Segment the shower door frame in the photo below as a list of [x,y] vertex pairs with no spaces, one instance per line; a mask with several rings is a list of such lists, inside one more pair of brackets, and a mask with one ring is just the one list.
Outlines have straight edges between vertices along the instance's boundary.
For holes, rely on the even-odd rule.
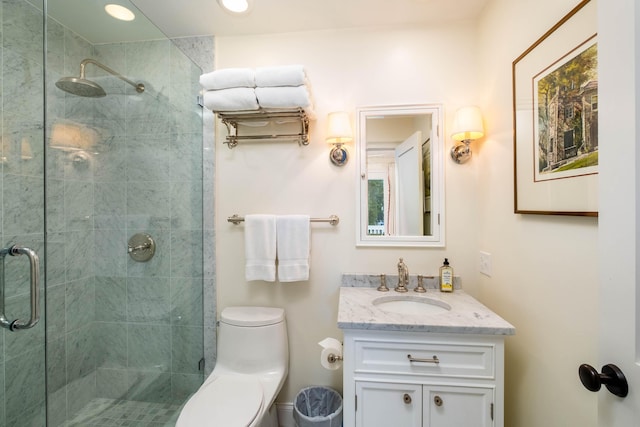
[[45,302],[45,174],[44,145],[45,102],[44,81],[46,45],[45,41],[44,4],[16,0],[2,2],[2,82],[2,136],[0,164],[2,168],[1,195],[2,201],[0,239],[0,344],[0,426],[42,425],[46,424],[46,382],[47,372],[45,343],[46,329]]

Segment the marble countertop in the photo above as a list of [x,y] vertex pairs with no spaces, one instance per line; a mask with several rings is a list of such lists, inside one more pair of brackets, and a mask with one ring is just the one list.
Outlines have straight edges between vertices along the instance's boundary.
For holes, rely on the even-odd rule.
[[[515,335],[515,328],[509,323],[462,290],[457,290],[451,293],[446,293],[431,289],[422,294],[411,291],[404,294],[397,293],[392,289],[388,292],[379,292],[375,288],[361,287],[341,287],[340,292],[338,316],[338,326],[342,329],[357,329],[446,333],[497,335]],[[401,314],[385,311],[374,305],[372,300],[382,296],[408,296],[412,298],[428,298],[448,304],[452,308],[448,311],[434,314]]]

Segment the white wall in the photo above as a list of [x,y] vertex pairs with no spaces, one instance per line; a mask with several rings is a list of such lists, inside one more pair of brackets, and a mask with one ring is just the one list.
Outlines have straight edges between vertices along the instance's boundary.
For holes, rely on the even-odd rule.
[[[342,272],[394,273],[397,258],[403,256],[412,273],[435,274],[445,255],[450,258],[464,288],[516,326],[518,335],[507,338],[506,426],[518,427],[561,426],[596,426],[596,397],[582,388],[576,376],[579,363],[598,361],[594,332],[597,326],[597,219],[514,215],[513,210],[513,163],[511,95],[511,62],[576,4],[578,0],[550,0],[528,1],[492,0],[477,28],[469,23],[444,28],[315,32],[261,36],[216,38],[216,68],[303,63],[307,68],[316,98],[317,121],[311,124],[311,146],[299,147],[294,143],[243,143],[233,150],[218,147],[216,152],[217,274],[219,308],[240,304],[269,304],[286,308],[291,346],[291,371],[279,402],[291,402],[299,388],[311,384],[326,384],[341,390],[341,371],[328,372],[319,367],[317,342],[327,335],[341,337],[336,325],[339,281]],[[462,167],[446,159],[447,246],[443,249],[355,249],[354,241],[356,182],[354,162],[341,169],[330,165],[323,132],[327,112],[344,109],[353,112],[357,106],[441,102],[446,110],[445,127],[458,106],[477,103],[483,106],[488,137],[473,145],[474,158]],[[307,213],[313,216],[340,215],[339,227],[314,223],[312,234],[311,280],[307,283],[285,284],[247,283],[244,279],[243,228],[225,222],[228,215],[254,213]],[[490,279],[478,273],[478,250],[492,253],[493,275]]]
[[577,370],[581,363],[598,363],[597,344],[598,318],[598,277],[597,218],[565,218],[553,216],[514,215],[513,210],[513,156],[511,63],[515,59],[577,4],[577,0],[551,0],[527,1],[493,0],[485,11],[479,32],[481,44],[482,97],[488,135],[479,158],[478,175],[481,204],[478,249],[492,253],[493,277],[478,275],[478,297],[516,326],[516,336],[506,339],[506,425],[520,427],[559,426],[597,426],[597,394],[586,391],[579,382]]
[[[412,274],[436,274],[445,256],[451,260],[456,274],[462,276],[464,286],[473,291],[476,272],[478,191],[475,182],[476,161],[461,167],[446,160],[447,247],[440,249],[414,249],[355,248],[355,210],[356,188],[355,161],[342,168],[334,167],[329,160],[329,148],[324,140],[327,113],[337,110],[353,111],[359,106],[428,103],[443,103],[446,111],[445,125],[450,121],[451,112],[461,105],[476,102],[475,95],[479,80],[474,68],[468,65],[477,63],[473,28],[468,25],[459,25],[454,28],[375,30],[332,31],[246,37],[216,37],[216,68],[302,63],[306,66],[316,100],[317,120],[311,123],[311,144],[305,148],[291,142],[266,142],[244,143],[229,151],[219,140],[216,152],[217,276],[218,308],[241,304],[266,304],[285,307],[289,326],[291,364],[289,377],[278,401],[291,402],[299,389],[310,384],[330,385],[341,391],[341,371],[326,371],[320,367],[318,342],[326,336],[343,337],[336,323],[340,277],[343,272],[395,273],[398,257],[403,257]],[[227,223],[225,218],[234,213],[306,213],[316,217],[338,214],[341,222],[336,228],[321,223],[312,225],[311,272],[309,282],[291,284],[246,282],[244,278],[244,228]],[[221,126],[217,135],[226,133]]]

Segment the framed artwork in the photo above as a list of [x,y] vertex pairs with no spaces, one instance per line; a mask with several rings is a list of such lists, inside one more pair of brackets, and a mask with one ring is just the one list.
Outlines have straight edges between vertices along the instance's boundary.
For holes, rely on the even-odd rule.
[[598,216],[598,86],[597,63],[597,18],[596,3],[589,0],[584,0],[515,60],[512,65],[514,140],[514,213],[526,214]]

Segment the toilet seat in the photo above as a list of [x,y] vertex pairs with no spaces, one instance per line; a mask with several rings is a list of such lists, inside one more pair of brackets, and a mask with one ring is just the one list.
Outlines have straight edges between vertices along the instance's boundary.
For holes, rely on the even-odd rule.
[[178,420],[177,426],[186,427],[245,427],[250,425],[259,413],[263,405],[263,390],[259,380],[250,377],[234,376],[222,376],[207,384],[204,384],[198,392],[192,396],[182,411]]

